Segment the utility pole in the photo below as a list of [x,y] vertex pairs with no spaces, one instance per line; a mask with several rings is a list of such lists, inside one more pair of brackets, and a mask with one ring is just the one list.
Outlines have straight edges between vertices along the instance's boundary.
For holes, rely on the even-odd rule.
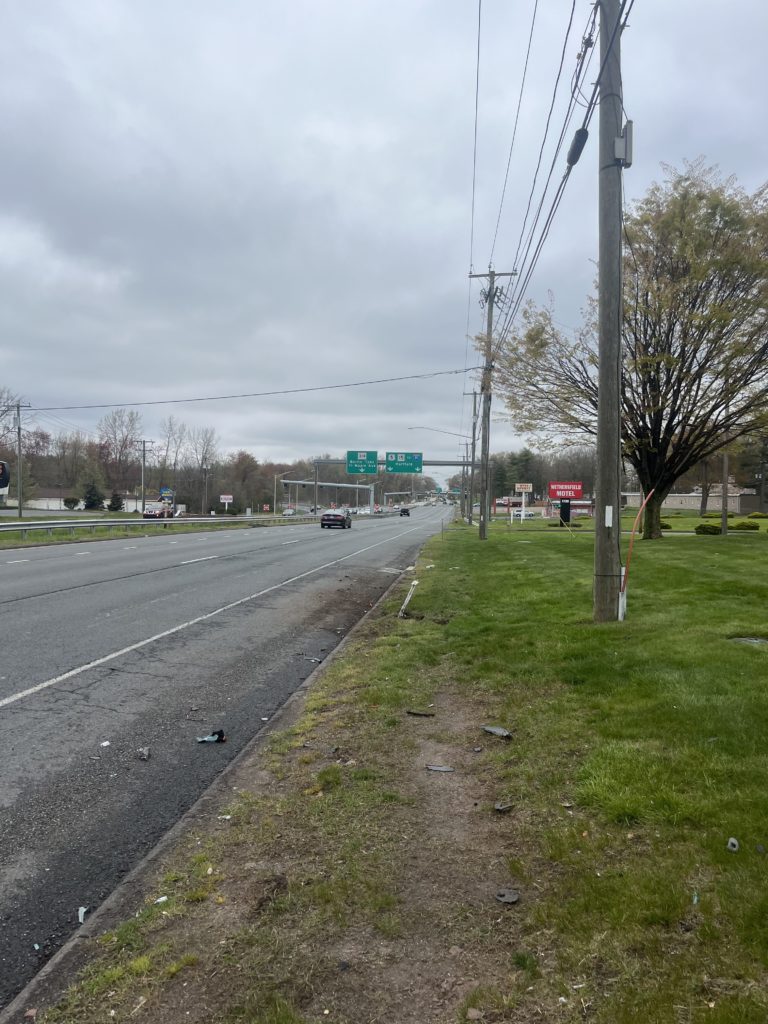
[[469,525],[473,524],[474,481],[475,469],[476,448],[477,426],[477,392],[472,391],[473,403],[471,458],[469,473],[469,509],[467,518]]
[[622,306],[622,167],[631,165],[631,127],[622,133],[622,101],[619,16],[619,0],[600,0],[600,41],[601,71],[599,87],[599,355],[594,570],[593,614],[596,622],[616,621],[619,616],[619,596],[621,580],[620,409]]
[[141,510],[143,515],[145,509],[145,478],[146,456],[146,449],[147,441],[143,439],[141,442],[142,446],[141,484]]
[[485,360],[481,382],[482,408],[481,431],[481,474],[480,495],[479,540],[486,540],[488,523],[490,518],[490,465],[489,460],[491,399],[493,360],[493,313],[496,300],[501,298],[501,290],[496,287],[496,277],[511,277],[517,272],[499,273],[490,268],[487,274],[469,274],[470,278],[488,278],[489,282],[488,288],[483,296],[486,302],[487,322],[484,344],[484,356]]
[[17,401],[16,406],[17,449],[17,502],[18,506],[17,515],[17,519],[22,519],[23,515],[22,469],[22,437],[21,414],[21,404]]

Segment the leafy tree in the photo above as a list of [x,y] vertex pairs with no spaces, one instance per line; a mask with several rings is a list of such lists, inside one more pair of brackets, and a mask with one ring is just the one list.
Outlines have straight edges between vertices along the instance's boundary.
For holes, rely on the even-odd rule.
[[113,491],[111,495],[110,500],[107,506],[109,512],[122,512],[125,506],[123,498],[118,491]]
[[[766,421],[768,412],[768,191],[765,186],[751,196],[698,161],[679,172],[668,168],[664,184],[656,184],[626,217],[621,413],[623,457],[634,467],[645,494],[655,489],[645,519],[645,537],[660,537],[660,505],[678,478],[700,461]],[[587,323],[575,338],[566,338],[555,326],[551,309],[527,309],[523,331],[503,344],[500,363],[500,387],[517,428],[558,438],[596,436],[597,354],[594,302]]]
[[95,482],[86,483],[83,493],[84,510],[102,510],[104,507],[105,494],[100,489]]
[[74,510],[79,505],[80,499],[76,497],[64,497],[63,502],[64,506],[69,510]]

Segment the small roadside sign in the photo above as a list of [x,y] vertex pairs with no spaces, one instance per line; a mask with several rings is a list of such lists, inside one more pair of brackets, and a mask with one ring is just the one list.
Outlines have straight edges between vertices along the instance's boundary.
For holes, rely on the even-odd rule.
[[515,493],[531,493],[533,488],[532,483],[521,483],[519,482],[515,484]]
[[376,475],[378,471],[378,451],[356,451],[348,450],[346,454],[346,472],[351,475],[360,475],[367,474]]

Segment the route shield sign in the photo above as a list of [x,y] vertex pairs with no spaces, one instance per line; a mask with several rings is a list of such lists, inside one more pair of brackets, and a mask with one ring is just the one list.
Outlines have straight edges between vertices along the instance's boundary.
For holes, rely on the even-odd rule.
[[386,472],[399,474],[410,473],[421,474],[423,454],[420,452],[416,453],[412,452],[386,452]]
[[376,475],[378,471],[378,455],[377,451],[354,451],[348,450],[346,454],[346,473],[353,475],[358,475],[367,474]]

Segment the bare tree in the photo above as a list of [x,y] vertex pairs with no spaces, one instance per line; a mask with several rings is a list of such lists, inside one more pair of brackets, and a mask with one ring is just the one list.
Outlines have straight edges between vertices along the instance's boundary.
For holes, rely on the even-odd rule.
[[112,411],[99,422],[98,429],[102,453],[103,466],[109,487],[115,490],[127,488],[127,471],[129,466],[138,464],[138,448],[142,428],[140,415],[134,410],[120,408]]

